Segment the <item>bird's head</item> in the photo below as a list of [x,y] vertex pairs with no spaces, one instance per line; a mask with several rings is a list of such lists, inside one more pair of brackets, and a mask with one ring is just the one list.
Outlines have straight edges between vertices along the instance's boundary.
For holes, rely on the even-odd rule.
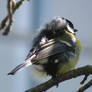
[[51,31],[52,35],[56,36],[63,35],[63,33],[67,32],[66,31],[71,33],[74,34],[76,34],[74,33],[78,30],[74,29],[74,27],[72,23],[72,22],[64,18],[58,17],[57,17],[54,19],[49,23],[48,23],[46,27],[47,27],[47,29]]

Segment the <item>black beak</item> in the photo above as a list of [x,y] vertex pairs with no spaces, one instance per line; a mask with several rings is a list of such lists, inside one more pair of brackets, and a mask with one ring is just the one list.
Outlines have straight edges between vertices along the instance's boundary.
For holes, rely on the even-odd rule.
[[74,28],[74,32],[77,32],[79,30],[75,29]]

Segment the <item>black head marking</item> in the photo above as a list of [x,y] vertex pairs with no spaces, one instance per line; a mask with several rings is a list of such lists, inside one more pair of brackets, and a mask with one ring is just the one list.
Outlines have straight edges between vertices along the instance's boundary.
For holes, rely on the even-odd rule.
[[74,29],[74,24],[73,26],[72,22],[67,19],[66,20],[68,23],[70,27]]

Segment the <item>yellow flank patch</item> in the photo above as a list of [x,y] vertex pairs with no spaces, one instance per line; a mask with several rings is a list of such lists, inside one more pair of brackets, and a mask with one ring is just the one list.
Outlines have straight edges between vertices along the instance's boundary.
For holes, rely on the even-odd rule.
[[74,69],[75,66],[78,62],[79,57],[77,57],[73,59],[69,61],[69,62],[62,65],[59,65],[59,69],[58,74],[63,74],[73,69]]

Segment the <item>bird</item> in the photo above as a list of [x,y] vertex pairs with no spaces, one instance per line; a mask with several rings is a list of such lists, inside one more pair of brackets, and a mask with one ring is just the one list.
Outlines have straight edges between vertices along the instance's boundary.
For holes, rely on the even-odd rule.
[[82,48],[82,47],[81,43],[79,39],[76,35],[76,34],[78,30],[74,28],[74,27],[73,23],[69,20],[65,18],[61,17],[56,17],[51,20],[51,21],[44,25],[44,27],[40,29],[39,33],[36,36],[33,41],[32,47],[27,56],[24,62],[20,64],[7,74],[10,75],[14,75],[19,71],[25,68],[26,67],[34,65],[40,67],[40,69],[38,68],[36,69],[37,71],[46,73],[47,76],[51,76],[53,78],[59,75],[62,75],[67,72],[75,68],[75,67],[79,60],[80,55]]

